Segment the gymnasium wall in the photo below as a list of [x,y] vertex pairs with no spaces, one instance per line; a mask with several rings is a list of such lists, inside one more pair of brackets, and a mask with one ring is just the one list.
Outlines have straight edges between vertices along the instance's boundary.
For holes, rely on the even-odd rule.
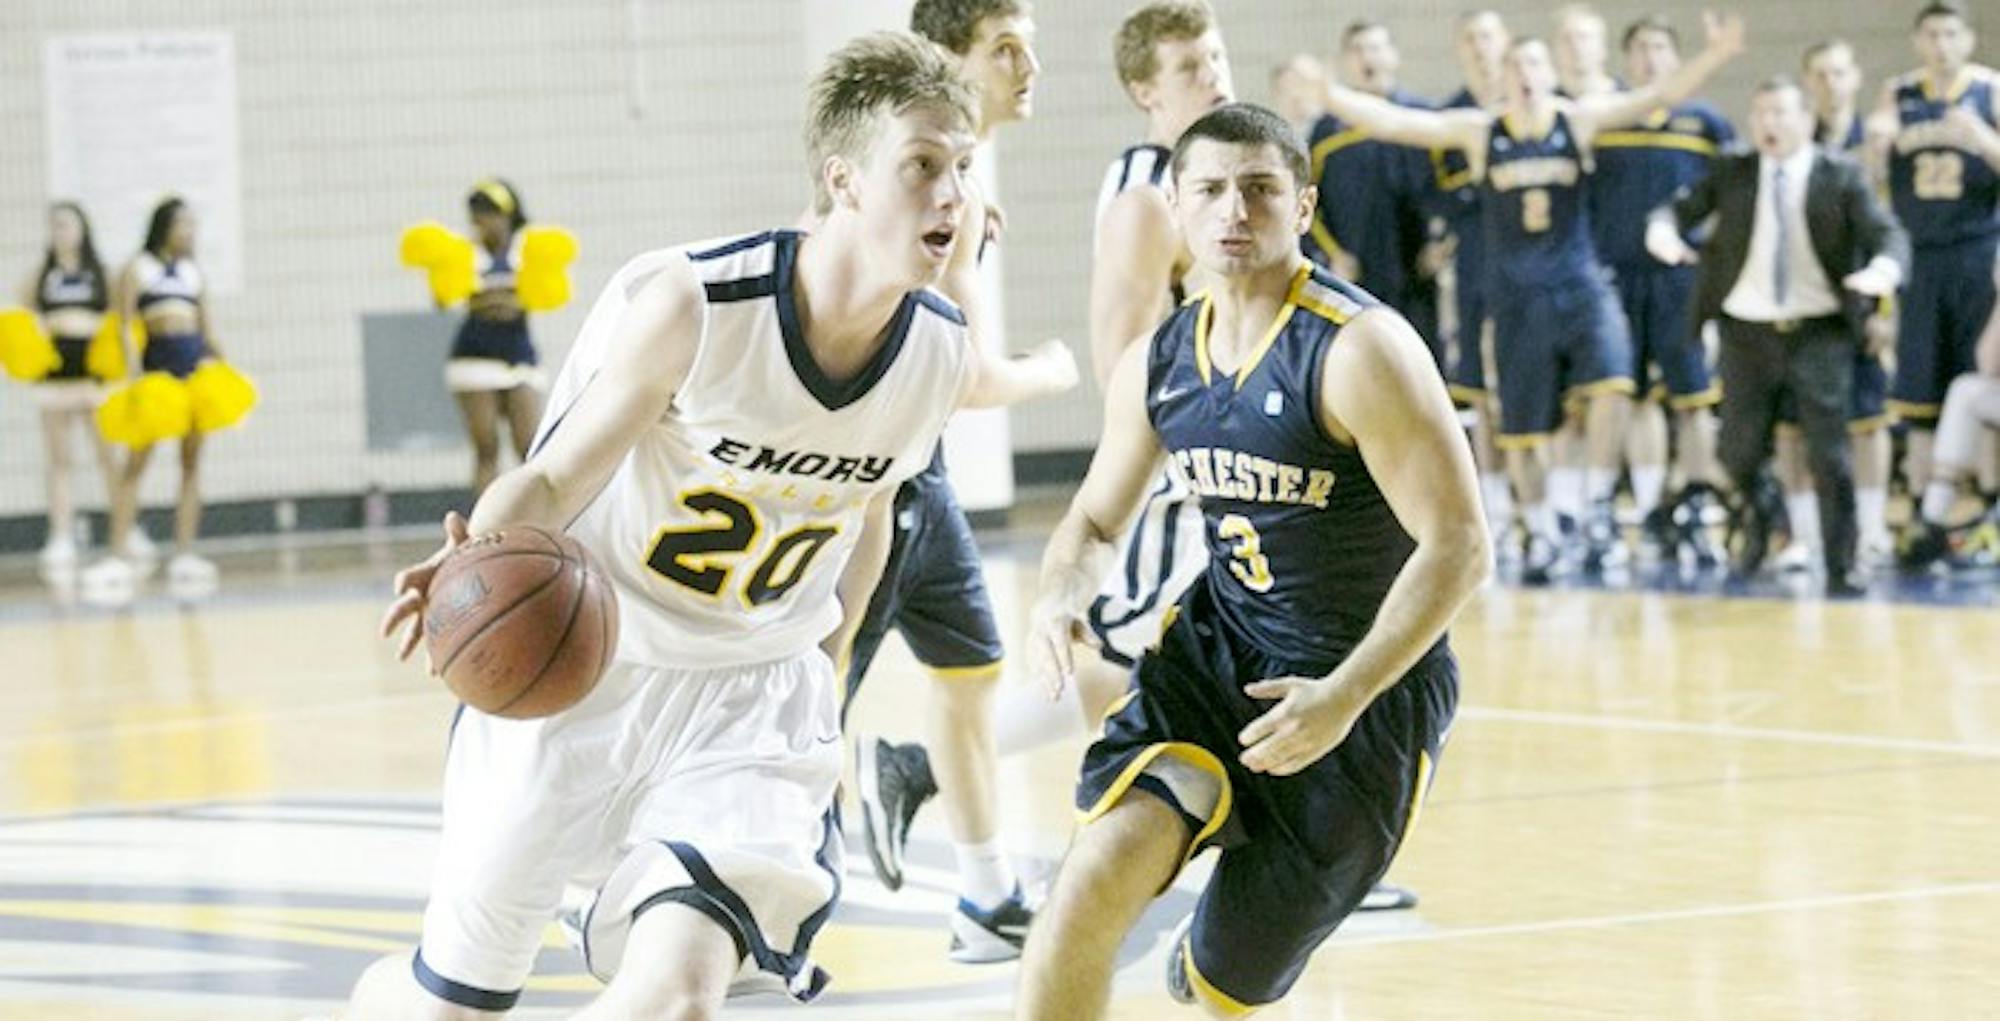
[[[512,178],[534,217],[567,226],[582,239],[575,304],[536,323],[546,357],[558,363],[592,293],[628,255],[665,243],[790,222],[809,194],[799,150],[804,4],[843,0],[299,0],[7,0],[0,9],[0,278],[10,289],[38,260],[47,195],[42,52],[51,34],[225,29],[235,36],[247,274],[243,292],[214,299],[218,337],[263,387],[265,402],[249,425],[213,444],[208,492],[219,501],[455,486],[467,475],[464,452],[370,453],[365,447],[359,315],[423,307],[423,284],[394,262],[397,231],[421,217],[461,224],[465,186],[489,172]],[[1042,0],[1037,6],[1043,74],[1035,119],[1002,134],[1002,178],[1009,225],[1007,307],[1015,347],[1059,335],[1084,349],[1090,215],[1103,166],[1144,128],[1110,71],[1110,36],[1127,5],[1115,0]],[[1301,0],[1221,0],[1240,96],[1264,99],[1268,67],[1295,50],[1331,51],[1342,23],[1364,12],[1390,23],[1403,48],[1409,85],[1438,95],[1456,86],[1448,39],[1450,17],[1472,5],[1424,0],[1367,6]],[[1760,74],[1793,67],[1804,44],[1834,32],[1853,37],[1872,76],[1909,65],[1906,3],[1877,0],[1764,0],[1746,5],[1754,46],[1712,93],[1733,115]],[[26,393],[13,386],[0,391],[0,516],[31,515],[42,506],[40,442]],[[1088,388],[1012,420],[1017,451],[1076,450],[1094,443],[1097,395]],[[1603,3],[1615,28],[1639,13],[1663,8],[1695,39],[1697,3]],[[1546,31],[1542,4],[1501,2],[1518,30]],[[148,477],[147,501],[170,499],[173,473],[161,465]],[[1995,0],[1974,5],[1999,25]]]

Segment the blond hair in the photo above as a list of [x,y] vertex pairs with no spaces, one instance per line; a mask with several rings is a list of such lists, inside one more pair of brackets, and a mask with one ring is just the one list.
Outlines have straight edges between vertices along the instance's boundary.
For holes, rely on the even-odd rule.
[[857,164],[865,155],[883,119],[921,107],[934,107],[955,116],[968,130],[976,124],[977,98],[972,86],[961,77],[955,63],[941,47],[906,32],[879,32],[856,38],[832,53],[810,84],[805,139],[815,185],[815,211],[824,215],[833,205],[823,176],[827,159],[837,156]]
[[1161,42],[1198,39],[1215,25],[1213,12],[1205,0],[1157,0],[1131,12],[1121,24],[1115,36],[1114,53],[1116,67],[1120,80],[1127,88],[1151,80],[1160,69],[1155,46]]

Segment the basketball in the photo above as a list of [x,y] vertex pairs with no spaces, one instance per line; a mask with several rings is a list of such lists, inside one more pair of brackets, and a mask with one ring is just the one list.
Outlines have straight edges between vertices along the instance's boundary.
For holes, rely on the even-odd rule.
[[489,715],[521,719],[548,716],[576,704],[596,685],[616,646],[618,618],[612,587],[583,546],[570,537],[522,525],[480,536],[462,545],[443,562],[432,581],[424,613],[424,634],[433,669],[465,704]]

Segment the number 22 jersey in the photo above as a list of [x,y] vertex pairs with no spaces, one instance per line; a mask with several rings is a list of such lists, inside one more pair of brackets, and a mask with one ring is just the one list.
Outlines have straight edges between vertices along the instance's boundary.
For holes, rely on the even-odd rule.
[[972,357],[963,318],[955,306],[928,290],[908,293],[897,308],[880,351],[849,381],[833,381],[822,372],[806,345],[793,295],[793,273],[804,234],[776,231],[649,253],[631,261],[613,277],[590,314],[554,388],[536,448],[556,432],[604,361],[609,340],[632,296],[675,259],[687,259],[705,287],[700,346],[666,416],[646,428],[602,491],[568,530],[600,559],[621,599],[619,659],[671,668],[711,668],[782,659],[807,651],[836,629],[842,616],[836,585],[861,531],[868,501],[922,470],[959,398]]

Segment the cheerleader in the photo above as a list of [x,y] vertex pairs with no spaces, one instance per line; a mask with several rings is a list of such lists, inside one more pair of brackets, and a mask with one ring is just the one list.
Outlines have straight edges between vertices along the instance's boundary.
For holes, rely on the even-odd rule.
[[505,422],[515,454],[524,460],[540,417],[543,378],[528,327],[517,276],[523,265],[522,232],[528,220],[515,190],[497,177],[478,183],[466,199],[475,238],[474,257],[475,284],[445,369],[446,383],[458,403],[474,452],[472,487],[475,498],[498,473],[500,422]]
[[[207,361],[221,357],[208,316],[202,274],[193,260],[197,218],[183,200],[169,197],[153,210],[143,248],[122,271],[117,292],[120,316],[127,327],[122,336],[126,364],[139,366],[152,380],[156,372],[185,383]],[[179,588],[199,588],[216,582],[216,565],[192,551],[201,522],[200,469],[205,430],[194,428],[191,423],[169,433],[178,436],[181,476],[174,531],[175,554],[169,564],[169,581]],[[91,569],[92,581],[106,584],[129,583],[136,576],[127,542],[137,517],[139,485],[154,445],[143,441],[132,445],[114,494],[109,538],[112,555]],[[139,358],[132,357],[134,347],[140,348]],[[143,344],[135,337],[142,329]]]
[[[49,242],[38,272],[23,287],[23,303],[39,322],[39,333],[51,339],[54,356],[32,389],[40,412],[46,457],[45,470],[49,533],[40,557],[45,570],[65,573],[75,567],[79,545],[73,528],[77,519],[72,486],[72,436],[80,426],[93,444],[107,495],[115,491],[119,477],[110,446],[99,437],[91,417],[102,395],[99,376],[119,374],[117,365],[104,366],[101,359],[104,343],[117,343],[109,329],[110,283],[94,245],[89,222],[80,205],[62,201],[49,208]],[[92,357],[93,341],[102,335],[97,359]]]

